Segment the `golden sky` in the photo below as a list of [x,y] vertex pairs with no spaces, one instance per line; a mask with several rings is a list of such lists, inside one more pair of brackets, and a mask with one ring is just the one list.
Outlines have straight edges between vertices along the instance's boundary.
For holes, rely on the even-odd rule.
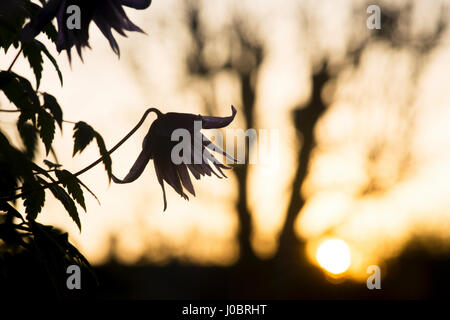
[[[392,47],[386,42],[373,43],[364,49],[359,67],[340,64],[349,43],[367,35],[365,7],[354,17],[349,7],[359,1],[291,1],[259,0],[233,1],[205,1],[201,16],[208,31],[213,33],[230,23],[233,12],[246,17],[265,43],[267,54],[257,78],[257,123],[259,128],[276,129],[279,135],[277,163],[251,166],[249,192],[255,230],[252,239],[255,251],[262,257],[270,257],[276,250],[278,233],[285,215],[295,160],[294,148],[296,136],[291,117],[294,108],[307,102],[311,91],[310,77],[320,58],[325,56],[342,69],[329,88],[334,94],[329,108],[316,129],[317,145],[306,181],[301,190],[307,201],[296,223],[297,234],[307,241],[311,259],[314,264],[318,246],[326,238],[342,239],[348,244],[351,256],[349,275],[362,279],[369,264],[378,264],[397,255],[412,237],[433,236],[440,240],[433,248],[448,248],[450,216],[450,84],[446,79],[450,73],[450,48],[447,34],[439,46],[421,61],[423,66],[419,75],[415,74],[417,52]],[[143,258],[162,263],[174,257],[189,262],[225,265],[234,263],[239,255],[236,234],[239,227],[234,205],[237,196],[236,181],[231,173],[228,179],[205,178],[195,183],[197,197],[187,202],[168,189],[168,209],[163,213],[162,193],[151,162],[143,175],[131,185],[108,185],[106,175],[101,165],[79,177],[100,197],[101,205],[86,194],[88,213],[81,213],[82,229],[81,234],[60,205],[47,196],[47,205],[39,220],[69,230],[71,238],[93,264],[100,264],[109,258],[112,237],[115,245],[113,254],[123,263],[134,263]],[[84,64],[76,56],[70,67],[64,53],[57,57],[64,76],[64,87],[60,88],[54,68],[46,62],[41,89],[55,95],[63,108],[65,120],[87,122],[102,134],[108,147],[113,146],[134,126],[148,107],[157,107],[164,111],[204,113],[201,84],[187,75],[183,59],[191,45],[180,0],[154,1],[146,11],[127,11],[132,20],[149,34],[128,33],[128,38],[117,37],[121,50],[120,60],[115,56],[106,41],[94,25],[89,32],[92,49],[84,52]],[[218,116],[228,115],[231,103],[237,107],[238,113],[232,128],[239,128],[244,121],[238,109],[241,104],[236,75],[224,71],[212,79],[218,106]],[[96,146],[89,147],[80,155],[72,158],[72,125],[65,123],[62,137],[58,133],[55,144],[60,161],[67,170],[77,171],[98,157]],[[113,171],[120,177],[125,175],[140,151],[141,142],[152,120],[152,115],[136,134],[113,154]],[[432,31],[439,11],[438,2],[410,1],[415,3],[411,35]],[[384,149],[377,162],[369,167],[368,152],[374,141],[382,141]],[[360,195],[372,174],[376,176],[383,191]],[[0,124],[17,141],[12,115],[1,114]],[[19,60],[13,71],[33,79],[26,61]],[[13,59],[15,51],[0,55],[0,67],[4,69]],[[219,41],[214,55],[217,60],[228,47]],[[406,146],[411,159],[407,167],[402,163]],[[414,122],[406,121],[404,115],[413,110]],[[7,101],[1,96],[1,108],[9,107]]]

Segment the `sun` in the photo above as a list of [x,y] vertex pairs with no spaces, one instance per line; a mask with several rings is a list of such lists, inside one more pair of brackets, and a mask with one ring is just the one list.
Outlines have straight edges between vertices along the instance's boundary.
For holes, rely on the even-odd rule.
[[349,247],[346,242],[340,239],[329,239],[320,244],[317,250],[316,254],[316,258],[320,266],[332,274],[336,275],[344,273],[348,269],[350,265],[351,259],[350,251]]

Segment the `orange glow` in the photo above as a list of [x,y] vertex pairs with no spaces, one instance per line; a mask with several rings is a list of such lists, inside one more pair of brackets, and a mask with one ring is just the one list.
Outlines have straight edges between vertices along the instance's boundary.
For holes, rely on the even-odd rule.
[[[381,40],[365,48],[358,66],[342,64],[330,87],[322,92],[330,103],[314,129],[316,146],[312,153],[306,178],[300,190],[304,203],[295,222],[295,232],[312,248],[308,257],[330,273],[364,279],[368,264],[378,263],[398,255],[412,237],[434,235],[446,248],[450,247],[450,82],[450,48],[442,44],[421,62],[424,66],[419,75],[413,73],[417,51],[392,47]],[[54,93],[63,108],[65,120],[87,122],[102,134],[109,148],[129,131],[147,107],[157,107],[164,111],[203,113],[212,104],[222,116],[233,103],[239,110],[232,128],[242,128],[245,122],[242,114],[241,87],[235,72],[229,68],[203,80],[187,77],[183,58],[191,45],[178,1],[154,1],[148,17],[130,11],[130,17],[150,35],[133,34],[133,38],[117,38],[122,53],[119,61],[97,28],[92,29],[91,40],[96,49],[84,51],[84,64],[74,58],[71,67],[64,54],[57,56],[64,76],[63,89],[52,66],[47,60],[40,90]],[[104,170],[100,165],[79,178],[99,196],[101,206],[86,194],[88,213],[80,212],[83,230],[80,234],[71,220],[51,196],[47,197],[45,210],[38,220],[68,230],[72,240],[93,264],[105,263],[112,256],[123,263],[132,264],[143,259],[157,263],[178,259],[198,264],[231,265],[237,261],[239,250],[237,235],[240,226],[236,212],[237,182],[232,173],[222,180],[206,177],[195,185],[197,196],[186,202],[168,189],[168,210],[162,213],[162,194],[151,163],[138,181],[127,186],[108,184]],[[280,130],[278,166],[250,165],[247,189],[247,202],[252,220],[252,245],[257,255],[263,258],[271,257],[277,251],[278,237],[291,197],[294,169],[297,165],[297,133],[293,125],[292,111],[308,102],[315,59],[328,55],[337,61],[341,58],[355,26],[345,5],[327,1],[304,1],[303,10],[297,10],[297,0],[283,1],[249,1],[245,19],[263,22],[260,32],[266,36],[267,52],[260,70],[253,76],[256,89],[255,119],[257,128]],[[72,129],[68,123],[62,135],[56,130],[55,147],[60,161],[67,170],[76,171],[98,156],[97,148],[90,146],[79,156],[72,158]],[[153,119],[148,119],[139,131],[112,155],[114,173],[122,178],[138,154],[142,141]],[[229,1],[204,1],[209,32],[222,32],[220,28],[232,22]],[[214,66],[226,59],[228,43],[220,41],[206,46],[204,54],[208,64]],[[1,121],[12,140],[19,141],[13,115],[1,114]],[[371,143],[383,139],[385,150],[375,161],[369,161]],[[15,64],[13,71],[33,79],[28,62],[22,59]],[[403,123],[403,110],[415,110],[415,123]],[[0,55],[3,70],[14,57],[15,51]],[[308,28],[299,28],[297,12],[308,17]],[[408,128],[410,149],[404,150],[403,127]],[[1,108],[11,107],[5,97],[0,95]],[[270,19],[260,19],[261,10],[270,11]],[[428,17],[421,16],[416,20],[429,27]],[[370,191],[371,178],[379,189]],[[318,243],[331,235],[335,238]],[[411,163],[402,162],[407,155]]]
[[322,268],[331,273],[335,275],[341,274],[345,272],[349,268],[351,261],[351,256],[349,247],[346,242],[340,239],[330,239],[325,241],[321,244],[317,250],[316,257],[317,261]]

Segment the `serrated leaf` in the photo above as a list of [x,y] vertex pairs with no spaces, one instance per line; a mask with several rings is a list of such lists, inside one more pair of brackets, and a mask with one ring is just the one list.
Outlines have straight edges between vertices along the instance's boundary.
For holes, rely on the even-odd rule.
[[[6,54],[9,47],[13,44],[18,44],[19,34],[26,19],[28,15],[26,11],[23,6],[23,1],[10,1],[7,3],[2,4],[3,8],[1,8],[3,12],[1,12],[5,14],[0,14],[0,47],[4,48]],[[3,10],[7,9],[7,12],[3,11]]]
[[11,102],[17,106],[17,108],[24,112],[28,113],[27,118],[34,120],[34,113],[36,113],[40,105],[39,103],[39,99],[32,87],[30,82],[26,79],[12,72],[2,71],[0,73],[0,88]]
[[[58,65],[55,59],[50,53],[44,44],[38,41],[38,40],[34,40],[37,41],[40,45],[40,47],[42,51],[47,57],[56,69],[60,82],[61,86],[63,86],[63,77]],[[50,23],[49,25],[51,25]]]
[[74,145],[73,155],[74,157],[77,152],[82,152],[85,148],[93,139],[96,133],[94,129],[86,123],[82,121],[75,123],[74,130],[74,132],[73,136],[74,140]]
[[26,57],[35,75],[36,81],[36,91],[39,87],[42,76],[43,66],[43,62],[41,50],[40,45],[35,41],[37,40],[33,40],[32,42],[24,44],[23,47],[23,53],[24,57]]
[[45,190],[41,188],[39,183],[34,180],[26,180],[23,185],[23,189],[22,189],[24,193],[23,197],[24,201],[25,211],[28,220],[36,220],[37,216],[41,211],[45,201]]
[[107,172],[109,181],[111,181],[112,173],[112,161],[107,149],[106,148],[104,141],[101,135],[97,132],[95,132],[95,136],[99,150],[100,154],[102,157],[102,161],[104,165]]
[[55,120],[53,118],[49,113],[44,110],[41,110],[38,115],[38,126],[40,134],[41,139],[43,142],[45,146],[46,150],[46,155],[48,155],[54,138],[55,130],[55,123],[54,125]]
[[46,34],[49,40],[56,44],[57,38],[58,33],[55,27],[52,23],[48,23],[42,30],[42,32]]
[[79,179],[77,178],[79,184],[85,188],[97,201],[99,204],[100,206],[100,202],[96,195]]
[[15,191],[19,180],[24,181],[29,181],[28,185],[35,183],[31,162],[24,153],[20,151],[11,145],[5,135],[0,131],[0,195],[6,197],[10,197],[16,194]]
[[21,120],[17,121],[17,126],[20,136],[25,147],[27,157],[30,159],[33,159],[35,155],[36,148],[37,142],[37,132],[36,128],[32,125],[28,123],[26,123]]
[[43,107],[49,110],[58,124],[58,125],[62,131],[62,127],[63,115],[62,110],[56,99],[51,95],[47,93],[43,93],[44,101]]
[[23,219],[20,213],[12,206],[7,202],[2,202],[1,205],[1,209],[5,211],[12,216],[21,220]]
[[53,195],[61,202],[68,213],[69,215],[76,224],[80,231],[81,233],[81,224],[78,213],[75,203],[66,191],[61,187],[55,184],[53,184],[48,186]]
[[25,91],[34,107],[34,110],[38,108],[40,104],[39,99],[36,92],[33,88],[30,82],[25,78],[15,73],[11,72],[16,78],[19,82],[23,89]]
[[83,192],[79,184],[78,180],[73,174],[66,170],[56,170],[55,172],[58,179],[63,185],[67,190],[74,200],[79,203],[82,208],[86,211],[85,199],[84,198]]

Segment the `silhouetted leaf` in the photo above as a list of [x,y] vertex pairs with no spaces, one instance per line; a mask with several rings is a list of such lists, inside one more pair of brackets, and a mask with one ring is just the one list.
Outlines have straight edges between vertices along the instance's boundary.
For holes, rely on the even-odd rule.
[[79,184],[85,188],[97,201],[99,204],[100,206],[100,202],[96,195],[85,185],[82,181],[77,178],[75,179],[77,179]]
[[36,180],[32,179],[24,181],[22,192],[24,192],[23,199],[24,199],[25,213],[27,213],[27,220],[36,220],[37,216],[41,211],[45,201],[45,190],[41,188],[40,184]]
[[27,245],[22,238],[25,234],[23,232],[19,232],[18,228],[23,229],[25,228],[17,226],[14,222],[13,217],[17,217],[16,214],[18,214],[20,220],[22,220],[21,216],[13,207],[6,203],[7,207],[5,208],[8,214],[0,214],[0,238],[9,248],[20,246],[27,247]]
[[32,125],[28,123],[23,123],[22,121],[18,121],[17,126],[20,135],[22,140],[25,147],[27,156],[31,159],[33,159],[35,154],[37,142],[37,132],[36,128]]
[[5,6],[7,10],[8,8],[7,14],[0,14],[0,47],[3,47],[6,53],[12,44],[17,48],[19,44],[19,34],[26,19],[28,15],[26,10],[23,8],[24,1],[9,1],[9,3],[2,3],[1,5]]
[[[76,264],[87,269],[90,273],[98,285],[98,280],[94,272],[87,259],[81,254],[77,248],[72,245],[69,241],[67,232],[63,232],[60,230],[51,226],[41,224],[34,222],[33,225],[33,229],[34,233],[44,236],[48,242],[47,242],[46,246],[53,247],[56,249],[52,252],[57,252],[60,257],[67,259],[70,264]],[[39,228],[39,230],[35,229]]]
[[57,35],[58,35],[57,31],[55,27],[52,23],[48,23],[42,30],[42,32],[46,34],[49,39],[50,40],[54,43],[56,44],[57,39]]
[[40,136],[45,146],[46,150],[46,152],[47,156],[49,152],[51,147],[52,142],[54,138],[55,128],[55,123],[54,125],[55,120],[53,118],[49,113],[44,110],[41,110],[38,115],[38,126],[40,134]]
[[31,119],[35,124],[35,117],[34,115],[37,111],[40,105],[38,97],[32,87],[30,82],[26,79],[12,72],[0,71],[0,88],[4,93],[8,99],[20,109],[24,114],[24,118]]
[[2,196],[9,197],[14,195],[17,185],[18,180],[34,182],[34,177],[31,165],[29,160],[24,153],[20,151],[10,144],[5,135],[0,130],[0,195]]
[[56,241],[49,237],[46,231],[52,227],[36,223],[30,223],[33,236],[33,243],[36,256],[40,261],[42,266],[45,270],[56,292],[60,291],[64,282],[65,271],[67,267],[67,264],[65,260],[65,254],[63,253],[61,248]]
[[[60,82],[61,86],[63,86],[63,77],[58,65],[54,57],[53,57],[45,46],[45,45],[40,42],[36,40],[40,45],[40,48],[42,51],[47,57],[51,62],[55,68],[57,72]],[[51,25],[50,23],[49,25]]]
[[48,184],[50,190],[55,197],[56,198],[61,202],[72,219],[76,224],[81,232],[81,224],[76,206],[74,202],[67,192],[61,187],[56,184]]
[[9,214],[14,217],[19,218],[17,219],[22,219],[22,217],[20,213],[12,206],[9,203],[5,201],[1,202],[0,203],[0,210],[6,211]]
[[43,93],[44,100],[44,104],[43,107],[51,112],[53,116],[53,117],[62,131],[62,127],[63,115],[62,110],[57,101],[53,96],[47,93]]
[[72,197],[74,199],[79,203],[82,208],[86,211],[85,198],[84,200],[83,192],[79,184],[78,180],[73,174],[66,170],[56,170],[55,172],[58,179],[66,188],[68,192]]
[[42,55],[40,45],[35,41],[37,40],[33,40],[32,42],[24,44],[23,47],[23,55],[27,58],[30,65],[35,75],[36,81],[36,90],[38,89],[40,85],[40,81],[42,77],[43,63]]
[[82,121],[79,122],[74,125],[74,132],[73,136],[74,140],[74,145],[73,155],[74,157],[77,152],[82,152],[85,148],[93,139],[95,135],[95,130],[90,126],[86,123]]
[[111,180],[112,174],[112,161],[110,156],[106,148],[104,141],[102,137],[99,133],[95,132],[95,136],[99,150],[100,154],[102,157],[102,161],[104,165],[107,172],[109,181]]

